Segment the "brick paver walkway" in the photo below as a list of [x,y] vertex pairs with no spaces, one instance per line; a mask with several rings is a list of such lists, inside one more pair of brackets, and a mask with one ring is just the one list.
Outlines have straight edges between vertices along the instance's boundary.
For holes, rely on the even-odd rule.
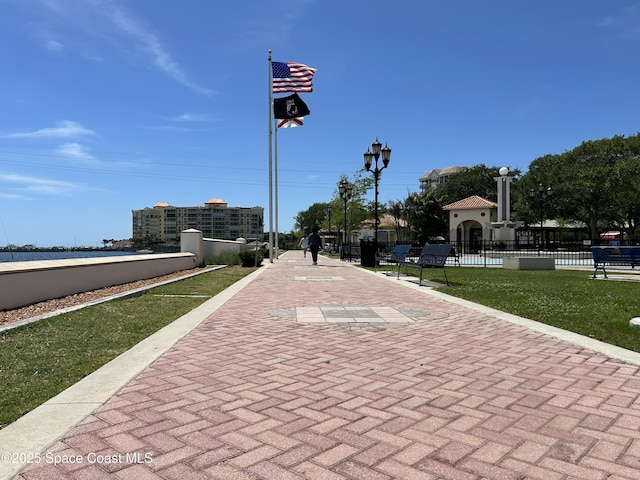
[[298,252],[288,252],[83,422],[71,430],[47,455],[61,460],[79,459],[79,464],[42,462],[23,471],[21,479],[280,479],[451,479],[458,480],[489,479],[640,479],[640,376],[637,367],[431,295],[426,287],[418,290],[325,257],[315,267]]

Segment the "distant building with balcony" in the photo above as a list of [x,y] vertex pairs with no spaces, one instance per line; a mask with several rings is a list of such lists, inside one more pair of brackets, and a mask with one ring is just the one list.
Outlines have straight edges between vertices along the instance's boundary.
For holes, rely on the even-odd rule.
[[202,231],[204,237],[227,240],[235,240],[239,238],[260,238],[263,233],[263,223],[264,211],[263,207],[229,207],[227,202],[221,199],[215,198],[205,201],[204,206],[178,207],[162,202],[140,210],[132,210],[132,228],[134,244],[138,247],[151,247],[155,245],[161,245],[172,247],[179,245],[181,232],[188,229],[196,229]]
[[436,187],[448,181],[450,176],[465,170],[468,167],[454,166],[443,168],[444,169],[434,169],[428,172],[419,178],[421,191],[425,191],[432,187]]

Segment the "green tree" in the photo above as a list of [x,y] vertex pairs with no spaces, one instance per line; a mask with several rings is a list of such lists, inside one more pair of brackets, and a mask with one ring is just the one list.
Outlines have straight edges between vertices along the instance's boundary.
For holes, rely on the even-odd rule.
[[404,202],[404,219],[406,220],[411,232],[412,239],[422,244],[426,243],[431,237],[444,236],[447,234],[447,214],[442,208],[442,204],[439,199],[437,189],[431,188],[418,193],[414,192],[410,193]]
[[352,195],[347,204],[347,227],[348,231],[360,228],[363,222],[368,218],[372,218],[374,214],[370,213],[369,204],[364,197],[373,185],[373,179],[363,175],[364,169],[355,173],[352,180],[344,173],[337,182],[331,198],[328,202],[315,203],[306,210],[298,212],[295,218],[294,228],[299,232],[308,233],[314,225],[329,230],[328,208],[331,207],[331,230],[335,230],[338,234],[344,230],[344,203],[339,193],[339,186],[342,181],[346,181],[352,185]]
[[307,210],[298,212],[295,218],[295,222],[294,226],[296,230],[300,231],[306,234],[310,233],[312,229],[316,226],[320,227],[325,218],[327,208],[329,204],[325,202],[316,202],[310,206]]
[[620,216],[619,223],[617,227],[628,234],[631,242],[635,244],[640,240],[640,200],[640,134],[638,134],[624,139],[624,150],[615,167],[615,180],[619,187],[619,193],[616,197]]
[[[374,188],[374,179],[366,170],[362,169],[355,173],[352,181],[350,181],[352,188],[352,196],[348,203],[347,223],[349,232],[360,228],[368,221],[374,219],[374,202],[366,199],[368,192]],[[383,205],[379,205],[379,213],[384,211]],[[339,191],[336,189],[335,194],[339,197]],[[348,182],[349,179],[345,177]]]
[[[500,176],[499,171],[501,167],[494,166],[488,167],[483,164],[479,164],[452,175],[449,177],[448,181],[438,186],[436,190],[441,203],[444,205],[476,195],[491,201],[497,201],[497,187],[495,178]],[[521,173],[518,169],[511,170],[509,174],[517,179]]]
[[404,232],[408,229],[403,226],[406,222],[404,217],[405,209],[405,200],[388,200],[388,213],[393,216],[394,220],[394,228],[398,242],[403,243],[410,240],[410,238],[405,238]]
[[615,222],[618,210],[615,199],[617,188],[614,175],[617,158],[618,138],[593,141],[587,141],[563,155],[562,169],[565,173],[558,180],[557,187],[554,187],[558,210],[560,215],[584,222],[588,225],[592,241],[596,240],[600,230]]
[[529,166],[528,172],[521,177],[514,185],[512,189],[514,196],[512,203],[514,217],[528,224],[536,223],[540,221],[540,209],[538,189],[538,184],[542,183],[546,187],[552,187],[552,196],[544,199],[543,214],[547,218],[557,218],[559,209],[554,208],[559,204],[558,187],[558,182],[553,183],[552,179],[557,179],[561,177],[559,171],[562,167],[562,155],[552,154],[548,154],[533,161]]
[[517,211],[520,218],[530,222],[534,219],[538,201],[538,197],[527,198],[527,193],[539,183],[552,187],[553,195],[545,206],[544,218],[556,218],[581,222],[588,226],[591,240],[597,243],[601,230],[614,227],[626,231],[635,239],[640,221],[640,208],[637,201],[640,190],[638,183],[640,172],[640,141],[637,135],[626,138],[622,136],[586,141],[573,149],[562,154],[546,155],[534,160],[518,186],[519,196]]

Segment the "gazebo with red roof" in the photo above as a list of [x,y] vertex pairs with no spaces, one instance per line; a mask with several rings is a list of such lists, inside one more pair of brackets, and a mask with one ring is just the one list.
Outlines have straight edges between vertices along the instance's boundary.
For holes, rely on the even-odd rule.
[[449,212],[449,220],[450,230],[449,237],[450,241],[454,241],[462,246],[472,252],[479,250],[483,242],[492,240],[493,230],[492,222],[497,221],[498,204],[475,195],[444,206],[443,209]]

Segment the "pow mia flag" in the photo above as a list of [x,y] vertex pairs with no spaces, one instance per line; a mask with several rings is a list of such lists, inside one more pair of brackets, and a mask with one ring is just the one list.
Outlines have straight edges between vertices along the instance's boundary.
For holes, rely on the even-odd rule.
[[297,93],[295,93],[289,96],[281,98],[277,98],[273,100],[274,118],[277,119],[292,119],[302,117],[310,114],[310,110]]

